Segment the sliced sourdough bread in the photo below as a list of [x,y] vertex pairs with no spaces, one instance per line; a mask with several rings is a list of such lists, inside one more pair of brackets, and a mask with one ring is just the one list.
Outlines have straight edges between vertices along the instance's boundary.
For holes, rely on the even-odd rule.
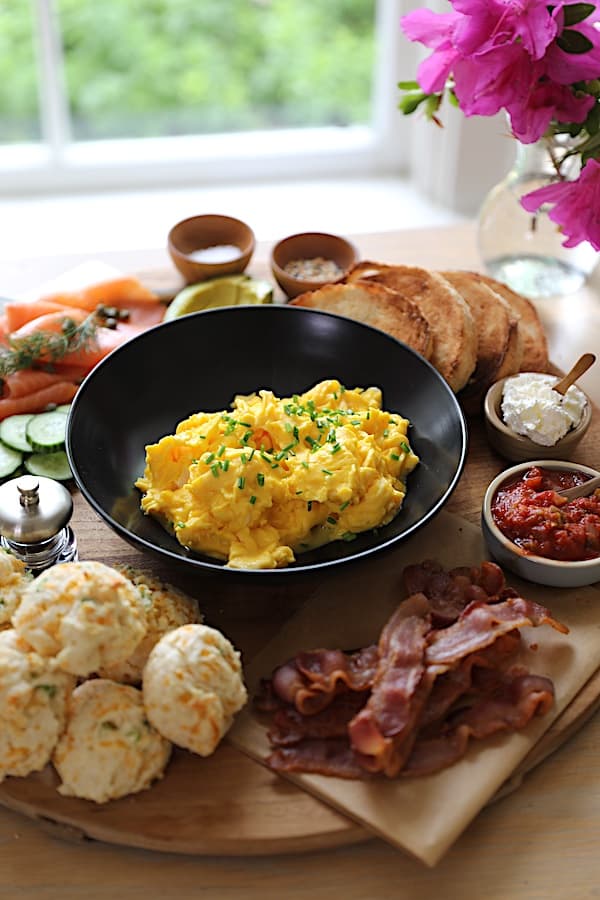
[[326,285],[322,288],[302,294],[290,301],[291,305],[323,310],[351,318],[384,331],[405,343],[428,359],[431,355],[432,347],[431,329],[427,321],[414,303],[379,284],[358,282],[351,284],[340,284]]
[[477,336],[473,317],[467,303],[449,282],[439,274],[417,267],[398,265],[389,265],[365,261],[358,264],[347,277],[348,282],[364,281],[381,284],[414,303],[430,326],[433,342],[431,361],[455,392],[459,391],[466,385],[476,366],[477,358]]
[[520,367],[522,354],[522,342],[518,324],[518,317],[501,295],[491,288],[478,273],[466,271],[443,271],[442,274],[459,293],[468,304],[474,319],[478,339],[477,366],[462,393],[464,398],[479,398],[493,382],[508,375],[517,373]]
[[522,357],[519,371],[547,372],[549,365],[547,341],[543,326],[535,307],[531,302],[502,283],[487,276],[481,275],[482,280],[495,291],[501,295],[518,317],[519,321],[518,327],[521,334],[522,344]]

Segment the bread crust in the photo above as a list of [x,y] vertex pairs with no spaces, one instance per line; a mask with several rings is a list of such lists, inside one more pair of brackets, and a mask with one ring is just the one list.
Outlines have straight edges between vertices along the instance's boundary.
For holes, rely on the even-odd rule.
[[360,280],[381,284],[413,302],[430,325],[433,341],[431,361],[455,392],[460,391],[467,383],[475,368],[477,360],[477,335],[474,321],[469,307],[460,294],[442,275],[415,266],[391,265],[365,261],[358,264],[347,276],[349,282]]
[[480,397],[494,381],[519,371],[522,353],[522,345],[517,318],[506,301],[486,283],[478,273],[460,270],[461,271],[445,271],[441,273],[462,296],[469,306],[474,319],[478,340],[477,365],[463,392],[466,397]]
[[519,371],[547,372],[549,365],[547,340],[541,320],[533,303],[504,284],[488,276],[482,275],[482,280],[500,295],[509,305],[518,319],[522,342],[522,357]]
[[385,331],[429,359],[432,351],[432,338],[430,325],[414,303],[381,285],[360,280],[350,284],[345,283],[326,285],[320,289],[302,294],[290,301],[290,305],[323,310],[350,318]]

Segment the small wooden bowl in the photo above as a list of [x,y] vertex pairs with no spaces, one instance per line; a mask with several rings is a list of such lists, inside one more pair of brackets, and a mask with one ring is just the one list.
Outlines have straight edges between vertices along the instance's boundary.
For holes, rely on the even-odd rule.
[[507,481],[515,479],[522,475],[533,465],[549,469],[584,472],[592,478],[600,473],[590,467],[563,460],[549,459],[544,457],[516,465],[500,473],[488,486],[483,500],[481,520],[483,535],[491,555],[500,565],[529,581],[544,585],[560,588],[578,587],[598,583],[600,579],[600,557],[579,561],[561,561],[526,553],[523,549],[507,538],[497,525],[492,514],[492,504],[497,491]]
[[579,424],[553,445],[548,447],[537,444],[528,437],[517,434],[504,423],[501,413],[502,394],[507,377],[492,385],[487,392],[484,403],[485,428],[489,443],[502,457],[515,462],[525,462],[534,459],[568,459],[588,429],[591,420],[592,406],[588,398]]
[[[358,260],[358,253],[353,244],[341,236],[325,233],[299,233],[282,239],[274,246],[271,256],[271,266],[274,277],[286,296],[291,299],[303,293],[318,289],[326,284],[336,283],[342,280]],[[296,277],[285,271],[285,267],[292,261],[314,259],[321,258],[334,262],[342,272],[338,277],[313,280]]]
[[[244,222],[232,217],[214,214],[191,217],[181,221],[171,228],[168,237],[168,248],[172,261],[189,285],[211,278],[239,274],[245,270],[249,263],[255,248],[255,237],[251,228]],[[197,260],[192,257],[193,251],[203,250],[221,245],[234,246],[239,249],[239,255],[221,262]]]

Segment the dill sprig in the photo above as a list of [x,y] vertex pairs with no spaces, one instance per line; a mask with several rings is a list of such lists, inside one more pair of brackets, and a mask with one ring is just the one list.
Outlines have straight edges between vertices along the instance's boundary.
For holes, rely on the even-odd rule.
[[8,348],[0,347],[0,377],[13,374],[20,370],[36,367],[47,367],[62,359],[70,353],[91,348],[96,344],[98,324],[97,315],[94,311],[79,324],[66,315],[60,332],[40,331],[21,338],[8,337]]

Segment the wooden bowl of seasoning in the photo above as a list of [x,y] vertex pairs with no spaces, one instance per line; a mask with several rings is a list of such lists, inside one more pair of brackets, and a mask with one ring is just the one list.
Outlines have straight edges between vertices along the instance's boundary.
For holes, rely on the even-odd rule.
[[343,237],[333,234],[314,232],[307,232],[288,236],[277,243],[272,250],[271,265],[273,276],[285,294],[290,299],[308,291],[315,290],[327,284],[341,281],[358,260],[358,253],[353,244]]
[[252,256],[255,246],[255,237],[253,231],[245,222],[229,216],[214,214],[207,214],[190,217],[177,223],[168,233],[168,249],[173,262],[188,284],[192,284],[216,277],[239,274],[245,270]]

